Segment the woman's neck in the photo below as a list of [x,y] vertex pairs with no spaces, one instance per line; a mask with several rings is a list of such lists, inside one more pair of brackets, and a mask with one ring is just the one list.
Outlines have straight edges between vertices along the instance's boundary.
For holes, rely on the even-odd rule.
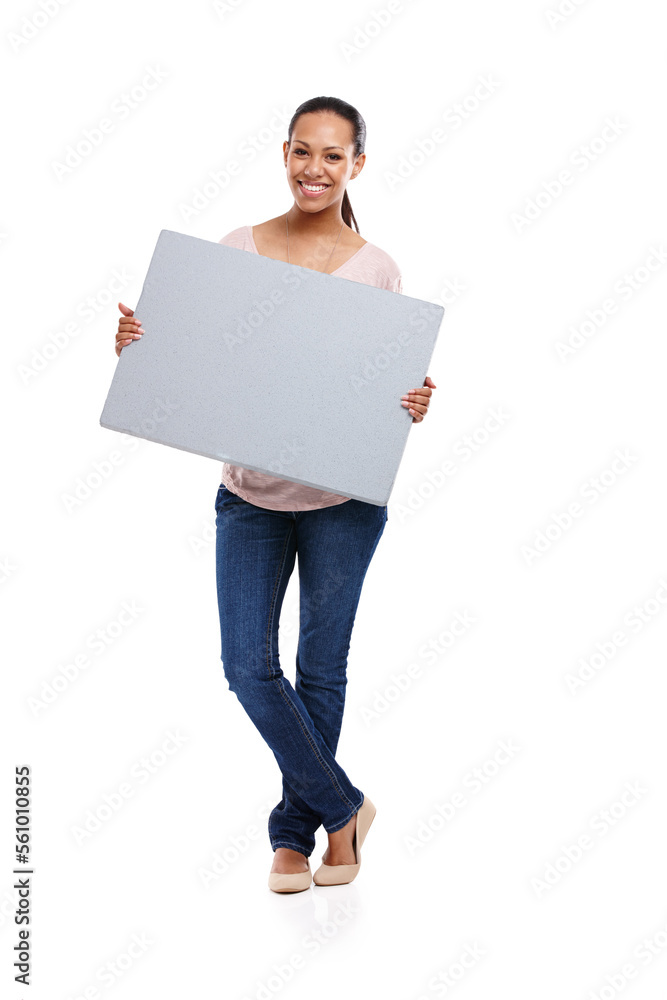
[[316,213],[305,213],[294,204],[291,209],[286,213],[287,225],[290,233],[296,237],[304,236],[325,238],[329,236],[335,238],[341,231],[343,220],[338,206],[333,206]]

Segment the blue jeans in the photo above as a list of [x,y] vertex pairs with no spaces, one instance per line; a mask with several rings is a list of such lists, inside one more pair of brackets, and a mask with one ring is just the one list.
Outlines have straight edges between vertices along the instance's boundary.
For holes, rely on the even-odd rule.
[[[315,833],[321,823],[329,834],[345,826],[363,803],[364,795],[352,782],[335,758],[345,703],[347,655],[363,581],[387,519],[387,507],[351,499],[341,504],[307,511],[277,511],[251,504],[221,484],[216,497],[216,580],[221,632],[221,658],[227,683],[272,751],[282,774],[282,798],[269,815],[268,832],[273,851],[282,846],[310,856],[315,846]],[[297,553],[299,569],[300,623],[294,688],[285,677],[279,663],[278,635],[280,611]]]

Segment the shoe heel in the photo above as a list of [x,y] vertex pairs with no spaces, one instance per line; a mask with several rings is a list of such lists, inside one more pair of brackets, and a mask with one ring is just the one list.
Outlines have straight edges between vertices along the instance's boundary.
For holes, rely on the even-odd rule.
[[357,814],[357,825],[355,831],[355,854],[358,865],[361,861],[361,848],[371,825],[376,814],[376,808],[369,798],[365,797],[363,802]]
[[364,800],[356,815],[357,820],[353,842],[356,863],[351,865],[343,865],[329,866],[323,862],[313,875],[313,881],[315,885],[323,885],[346,884],[354,880],[360,870],[361,856],[361,849],[369,829],[376,814],[376,807],[366,795]]

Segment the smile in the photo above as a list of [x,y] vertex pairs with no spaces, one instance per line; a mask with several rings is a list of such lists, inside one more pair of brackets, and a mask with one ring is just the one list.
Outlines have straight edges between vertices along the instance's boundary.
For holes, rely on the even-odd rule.
[[318,195],[322,193],[327,190],[330,185],[325,184],[313,185],[307,184],[299,180],[298,183],[301,187],[303,191],[310,195]]

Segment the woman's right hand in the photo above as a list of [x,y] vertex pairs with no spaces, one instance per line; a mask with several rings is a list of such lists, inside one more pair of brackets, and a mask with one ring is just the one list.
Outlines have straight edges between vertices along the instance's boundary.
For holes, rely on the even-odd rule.
[[134,317],[134,311],[119,301],[118,306],[123,315],[119,320],[118,331],[116,335],[115,351],[119,358],[122,348],[134,340],[140,338],[145,331],[143,329],[139,320]]

